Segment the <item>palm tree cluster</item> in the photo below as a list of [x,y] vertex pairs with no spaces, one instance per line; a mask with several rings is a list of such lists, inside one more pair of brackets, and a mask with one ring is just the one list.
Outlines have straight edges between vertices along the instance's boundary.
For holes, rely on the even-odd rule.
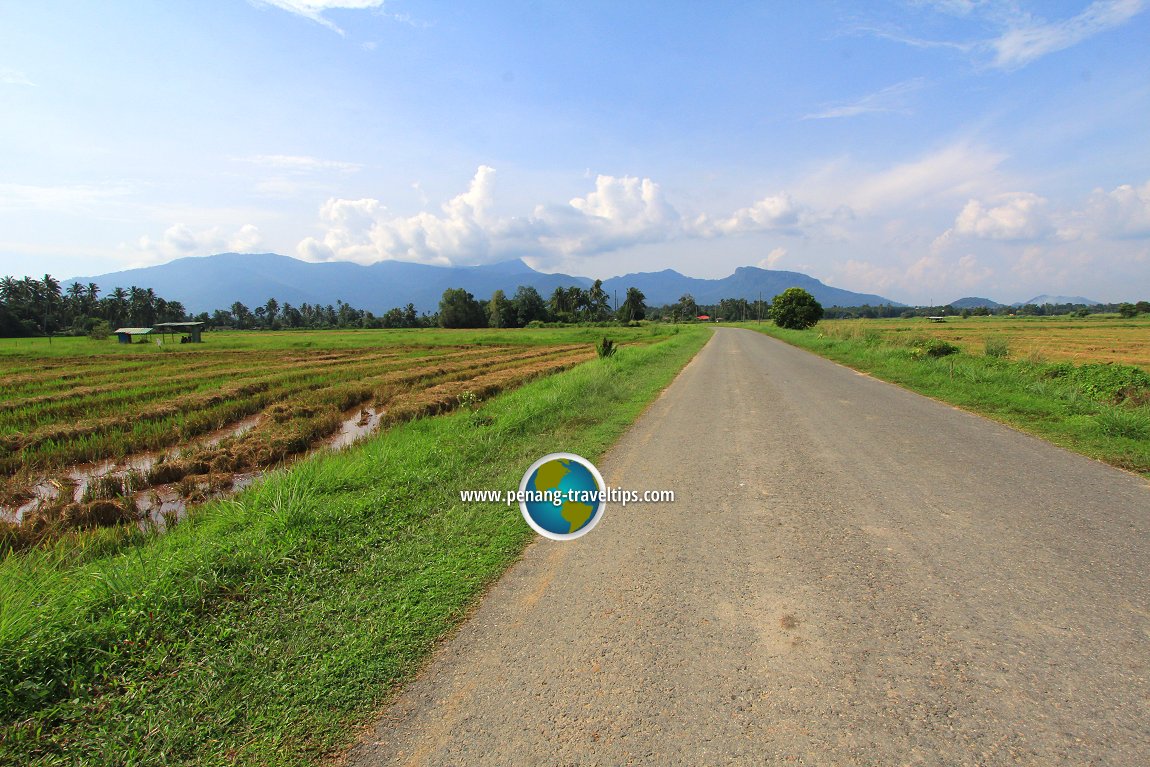
[[48,335],[55,333],[87,333],[98,323],[105,322],[112,328],[123,326],[150,326],[159,322],[174,322],[186,319],[184,306],[178,301],[169,301],[157,295],[153,289],[133,286],[127,290],[119,287],[101,299],[99,286],[94,283],[85,284],[74,282],[62,290],[61,283],[47,273],[41,281],[30,277],[19,279],[7,275],[0,280],[0,336]]
[[611,319],[613,314],[610,297],[603,288],[601,280],[596,280],[590,289],[584,289],[578,286],[556,287],[548,302],[551,319],[562,322],[577,322],[584,321],[599,322]]

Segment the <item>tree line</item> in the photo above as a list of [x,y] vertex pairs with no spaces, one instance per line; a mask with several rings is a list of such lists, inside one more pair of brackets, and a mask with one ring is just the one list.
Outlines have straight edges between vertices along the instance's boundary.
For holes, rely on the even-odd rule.
[[47,273],[43,279],[4,277],[0,280],[0,337],[18,337],[63,334],[102,337],[121,327],[149,327],[162,322],[200,321],[209,329],[271,330],[290,329],[462,327],[522,327],[531,323],[632,322],[646,317],[645,296],[636,288],[628,288],[623,304],[614,308],[600,280],[587,289],[576,286],[556,288],[546,300],[532,286],[519,286],[510,299],[499,289],[484,303],[462,288],[445,290],[436,313],[419,312],[412,303],[390,309],[381,316],[341,301],[326,305],[303,303],[297,306],[272,298],[252,308],[239,301],[214,311],[189,314],[181,302],[165,299],[150,288],[117,288],[104,296],[98,284],[74,282],[64,289],[59,281]]
[[[436,312],[418,312],[412,302],[377,315],[339,300],[333,305],[280,303],[274,296],[252,309],[237,300],[228,307],[190,316],[181,302],[162,298],[152,288],[116,288],[103,296],[98,284],[74,282],[66,287],[47,273],[42,280],[5,276],[0,281],[0,337],[64,334],[102,336],[119,327],[148,327],[161,322],[200,321],[209,329],[242,329],[410,328],[429,327],[462,328],[496,327],[501,328],[523,327],[535,323],[588,323],[653,321],[690,322],[701,316],[729,321],[769,320],[774,300],[721,299],[718,303],[700,304],[688,293],[672,304],[648,308],[645,295],[636,287],[627,288],[623,302],[616,307],[598,279],[588,288],[573,286],[555,288],[546,299],[533,286],[519,286],[509,298],[501,289],[482,301],[461,287],[445,290]],[[820,316],[829,319],[1012,314],[1036,316],[1117,313],[1127,318],[1150,312],[1150,302],[1087,306],[1070,304],[989,308],[868,306],[826,308]]]
[[556,287],[546,301],[534,286],[519,286],[512,297],[508,298],[503,290],[496,290],[486,302],[481,301],[463,288],[447,289],[439,302],[438,325],[447,328],[472,328],[485,327],[500,328],[523,327],[536,323],[577,323],[632,322],[644,319],[647,315],[646,297],[638,288],[628,288],[622,304],[614,308],[601,280],[596,280],[590,288],[585,289],[578,286]]
[[117,288],[102,297],[100,287],[94,283],[83,284],[75,282],[63,289],[59,281],[46,273],[41,281],[30,277],[19,279],[10,276],[0,277],[0,334],[7,337],[57,334],[57,333],[80,334],[90,333],[101,324],[107,327],[136,326],[147,327],[160,322],[175,322],[187,319],[185,308],[179,301],[167,300],[157,295],[153,289],[133,286],[129,289]]

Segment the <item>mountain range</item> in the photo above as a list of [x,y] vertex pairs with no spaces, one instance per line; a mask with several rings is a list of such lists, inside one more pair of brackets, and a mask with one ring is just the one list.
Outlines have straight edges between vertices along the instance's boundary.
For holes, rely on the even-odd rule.
[[[224,253],[211,256],[181,258],[165,264],[93,276],[75,277],[63,282],[97,283],[104,295],[118,287],[126,289],[135,286],[150,288],[166,299],[180,301],[190,313],[229,308],[237,300],[252,309],[273,297],[281,303],[329,305],[341,300],[353,306],[380,314],[391,308],[413,303],[419,311],[434,312],[446,288],[464,288],[483,301],[499,288],[511,297],[519,285],[531,285],[546,299],[557,287],[590,287],[594,281],[585,277],[537,272],[519,259],[472,267],[447,267],[397,261],[381,261],[367,266],[348,262],[307,262],[281,255]],[[805,274],[739,266],[732,275],[721,279],[692,278],[670,269],[657,272],[635,273],[604,280],[603,288],[621,301],[629,286],[642,290],[650,307],[671,304],[689,292],[698,304],[713,304],[724,298],[768,299],[790,287],[804,288],[825,306],[904,305],[878,295],[858,293],[829,286]]]
[[977,308],[998,309],[1008,307],[1017,308],[1028,305],[1035,305],[1040,306],[1048,304],[1055,305],[1083,305],[1088,306],[1100,304],[1102,302],[1079,296],[1059,296],[1042,294],[1028,300],[1014,303],[1009,305],[996,302],[990,299],[979,297],[966,297],[952,301],[948,305],[957,309],[972,309]]

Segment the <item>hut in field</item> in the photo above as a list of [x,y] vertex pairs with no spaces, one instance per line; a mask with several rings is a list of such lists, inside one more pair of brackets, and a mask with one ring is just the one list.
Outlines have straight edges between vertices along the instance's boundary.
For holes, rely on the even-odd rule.
[[134,342],[138,337],[142,339],[153,332],[153,328],[139,328],[125,327],[114,331],[119,343],[124,344],[129,344]]
[[158,323],[152,327],[152,333],[160,333],[165,337],[168,335],[181,335],[180,343],[202,343],[201,335],[203,322],[167,322],[165,323]]

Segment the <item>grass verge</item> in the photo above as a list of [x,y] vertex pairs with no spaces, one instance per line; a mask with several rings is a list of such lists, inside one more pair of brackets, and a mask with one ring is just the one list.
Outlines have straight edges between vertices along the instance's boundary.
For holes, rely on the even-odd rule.
[[687,329],[657,344],[624,347],[611,358],[591,362],[500,396],[476,409],[405,424],[344,453],[315,457],[270,477],[232,500],[209,504],[165,535],[110,533],[4,558],[0,571],[0,764],[297,764],[317,761],[347,743],[355,726],[370,718],[397,685],[413,673],[432,648],[534,536],[514,508],[459,503],[458,489],[512,489],[532,460],[557,449],[598,458],[710,337],[705,329]]
[[938,349],[929,338],[908,338],[896,344],[861,325],[841,326],[824,333],[821,325],[807,331],[790,331],[766,323],[746,326],[855,369],[993,419],[1088,456],[1150,477],[1150,390],[1141,383],[1147,376],[1137,368],[1119,365],[1055,363],[1009,359],[997,347],[988,347],[985,354],[955,353],[931,356]]

